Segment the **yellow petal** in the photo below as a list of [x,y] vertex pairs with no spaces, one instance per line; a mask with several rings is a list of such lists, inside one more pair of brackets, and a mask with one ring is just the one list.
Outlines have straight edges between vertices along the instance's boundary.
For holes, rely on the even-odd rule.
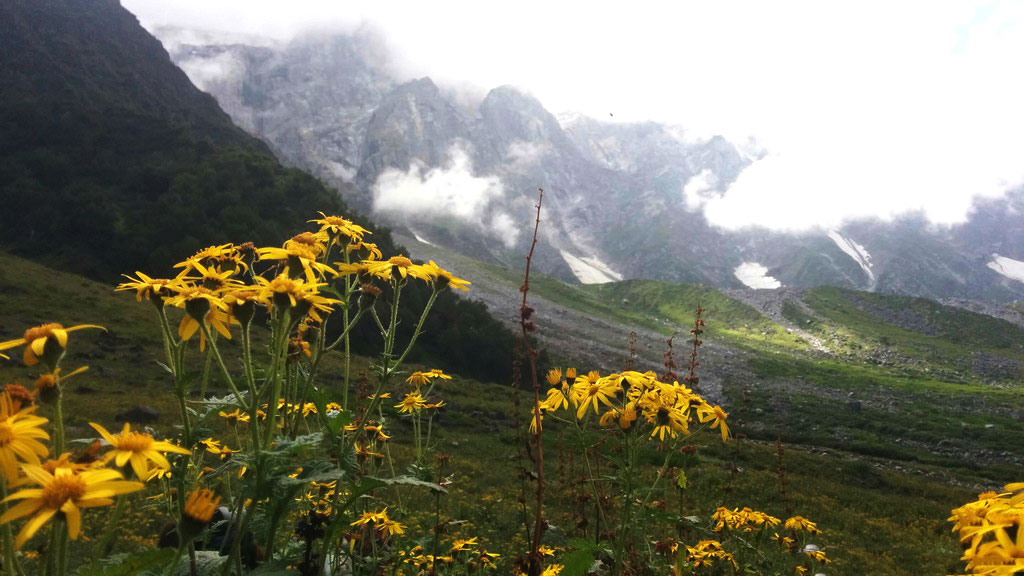
[[47,338],[45,337],[40,337],[32,341],[29,346],[34,354],[37,356],[42,356],[44,352]]
[[20,549],[24,544],[28,540],[56,513],[56,510],[50,509],[42,509],[38,514],[28,521],[19,533],[15,541],[15,547]]
[[94,428],[107,442],[113,446],[117,444],[117,442],[113,435],[110,434],[109,431],[99,424],[94,422],[90,422],[90,426]]
[[8,509],[0,518],[0,525],[33,513],[40,508],[41,502],[38,500],[33,500],[22,502]]
[[81,532],[81,516],[79,508],[70,500],[68,500],[61,506],[61,510],[64,514],[68,530],[68,535],[71,540],[76,540]]

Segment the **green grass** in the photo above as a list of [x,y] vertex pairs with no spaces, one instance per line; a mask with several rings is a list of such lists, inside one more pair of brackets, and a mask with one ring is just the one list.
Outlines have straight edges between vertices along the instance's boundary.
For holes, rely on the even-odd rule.
[[[942,367],[965,377],[970,370],[972,355],[983,353],[1017,362],[1024,362],[1024,329],[1007,321],[940,304],[926,299],[858,292],[830,287],[821,287],[806,291],[803,301],[822,319],[811,327],[823,335],[831,331],[839,335],[848,351],[856,352],[881,348],[893,349],[902,355]],[[1001,379],[1018,380],[1023,374],[1019,368],[1004,369]]]
[[[829,574],[909,575],[955,573],[959,553],[945,521],[951,508],[973,498],[973,485],[991,486],[993,478],[1010,478],[1012,471],[990,466],[976,469],[932,456],[914,448],[891,448],[893,436],[930,442],[949,430],[957,447],[969,447],[968,441],[997,450],[1022,437],[1020,425],[980,411],[962,415],[942,409],[948,399],[971,397],[986,402],[1019,403],[1019,394],[1013,389],[986,389],[983,385],[895,374],[880,368],[809,359],[787,345],[753,353],[749,367],[764,380],[798,380],[844,393],[897,394],[907,402],[895,416],[866,409],[857,415],[829,405],[806,390],[781,399],[754,381],[726,381],[725,390],[734,430],[747,439],[722,445],[712,436],[699,438],[699,465],[686,469],[690,480],[683,509],[706,519],[717,505],[751,506],[781,517],[792,511],[812,518],[826,531],[821,539],[835,562]],[[113,288],[0,254],[0,339],[17,338],[26,327],[49,321],[103,324],[109,332],[87,331],[73,333],[65,367],[90,364],[93,369],[69,382],[66,404],[71,438],[94,436],[86,422],[97,421],[112,427],[114,413],[141,403],[161,410],[157,433],[173,435],[176,412],[167,376],[154,361],[162,355],[154,314],[148,303],[136,303],[132,295],[112,293]],[[448,405],[434,424],[435,449],[451,455],[449,495],[441,498],[440,517],[451,537],[479,535],[486,546],[510,560],[525,549],[519,500],[523,486],[518,470],[511,388],[457,377],[436,390]],[[653,319],[651,310],[680,322],[697,299],[709,309],[708,321],[726,325],[719,334],[763,321],[753,310],[700,289],[679,289],[657,284],[577,288],[548,280],[538,280],[537,289],[579,296],[577,305],[625,318],[637,315]],[[546,428],[546,473],[549,480],[548,517],[555,538],[567,538],[594,527],[577,528],[581,450],[599,439],[588,435],[583,446],[566,427],[553,423]],[[434,522],[434,497],[421,491],[405,492],[404,520],[427,535]],[[391,413],[392,449],[400,473],[410,461],[408,424]],[[0,382],[16,379],[29,383],[37,372],[13,361],[0,363]],[[813,431],[812,419],[834,422],[851,432],[852,442],[835,442],[823,425]],[[771,442],[777,433],[790,443],[785,450],[786,490],[779,481],[777,454]],[[161,520],[153,509],[133,506],[130,517],[158,526]],[[338,385],[340,364],[334,359],[325,366],[325,385]],[[152,540],[125,532],[122,544],[128,548],[152,546]],[[87,532],[98,530],[105,516],[102,510],[88,514]],[[983,422],[997,422],[996,433],[977,432]],[[358,358],[353,372],[368,370],[368,359]],[[652,463],[664,456],[650,449],[643,458]],[[780,399],[789,403],[786,412],[769,409]],[[619,310],[622,297],[630,298],[631,309]],[[664,533],[648,535],[655,540],[672,532],[666,525]],[[402,394],[404,384],[396,383],[392,395]],[[224,388],[214,379],[213,390],[223,394]],[[666,297],[676,298],[672,304],[656,303]],[[896,459],[905,471],[896,470],[891,459]],[[640,474],[649,480],[654,468]],[[958,417],[969,425],[960,430]],[[530,395],[520,392],[524,404]]]

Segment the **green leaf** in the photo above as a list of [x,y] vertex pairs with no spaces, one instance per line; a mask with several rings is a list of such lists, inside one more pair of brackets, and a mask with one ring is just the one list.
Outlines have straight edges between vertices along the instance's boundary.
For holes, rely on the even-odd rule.
[[166,549],[155,549],[136,554],[124,554],[112,556],[101,566],[93,566],[79,571],[77,576],[135,576],[160,572],[172,563],[177,553],[174,549],[164,548]]
[[680,470],[677,475],[676,480],[676,485],[679,489],[684,490],[687,488],[687,477],[684,471]]
[[586,548],[573,551],[563,556],[560,560],[564,566],[559,576],[583,576],[588,573],[594,562],[594,548]]

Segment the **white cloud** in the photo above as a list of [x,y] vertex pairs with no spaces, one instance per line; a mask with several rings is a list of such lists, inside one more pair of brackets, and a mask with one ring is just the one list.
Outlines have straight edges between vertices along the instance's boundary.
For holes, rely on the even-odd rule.
[[713,193],[718,185],[718,179],[714,173],[709,169],[705,169],[693,176],[684,184],[682,192],[685,207],[689,211],[693,212],[699,210],[704,207],[708,200],[714,197]]
[[236,78],[244,71],[243,66],[231,52],[226,52],[209,58],[189,58],[180,62],[180,67],[185,71],[189,78],[200,90],[209,91],[210,87],[219,82]]
[[[740,143],[752,135],[770,154],[741,176],[722,199],[708,203],[708,219],[727,228],[755,224],[776,227],[836,226],[846,216],[891,215],[919,208],[938,223],[962,220],[973,195],[994,196],[1024,181],[1024,76],[1018,72],[1024,47],[1024,2],[851,1],[839,3],[812,0],[699,2],[546,2],[531,0],[502,4],[468,1],[437,3],[414,2],[231,0],[123,0],[148,26],[167,22],[285,38],[308,27],[352,29],[365,21],[383,30],[406,75],[428,74],[441,83],[472,83],[486,88],[508,83],[527,87],[553,111],[572,109],[611,121],[652,119],[682,124],[690,136],[718,133]],[[523,42],[523,32],[551,41]]]
[[514,170],[523,170],[528,168],[538,162],[549,150],[549,146],[541,142],[530,142],[523,140],[515,140],[509,144],[506,154],[506,159],[511,165]]
[[448,161],[444,167],[427,168],[420,162],[414,162],[407,171],[388,169],[379,176],[373,186],[373,211],[403,215],[421,221],[431,217],[447,216],[475,226],[497,238],[510,247],[515,243],[518,233],[510,216],[491,208],[491,203],[504,197],[504,186],[497,176],[474,176],[469,153],[459,144],[450,147]]

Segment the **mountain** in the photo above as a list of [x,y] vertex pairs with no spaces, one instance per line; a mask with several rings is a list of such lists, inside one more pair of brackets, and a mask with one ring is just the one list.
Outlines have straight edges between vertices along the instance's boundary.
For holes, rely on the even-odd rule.
[[[283,167],[266,144],[236,126],[213,97],[197,89],[164,49],[117,0],[11,0],[0,3],[0,207],[0,250],[112,284],[122,274],[142,270],[158,277],[171,274],[171,265],[210,244],[251,241],[259,245],[277,245],[306,228],[318,212],[346,214],[374,231],[373,239],[387,256],[406,252],[394,243],[389,233],[348,209],[337,193],[300,169]],[[438,299],[417,352],[420,360],[438,361],[449,368],[490,380],[504,377],[511,362],[510,335],[481,305],[444,291]],[[417,285],[403,293],[402,331],[411,331],[431,290]],[[349,84],[338,100],[376,97],[373,86],[356,87]],[[369,324],[357,328],[356,351],[372,349],[373,334]],[[243,99],[277,111],[284,107],[267,96],[243,95]],[[330,62],[331,51],[325,48],[307,58],[312,62]],[[275,78],[284,87],[302,86],[289,78]],[[270,58],[271,52],[247,51],[254,58]],[[334,62],[349,62],[352,56],[341,51]],[[335,182],[343,193],[352,190],[351,185]],[[273,126],[266,117],[260,127]],[[39,316],[34,323],[53,320]]]
[[350,34],[310,34],[285,43],[252,39],[227,42],[216,35],[165,27],[154,32],[167,44],[172,57],[202,88],[210,92],[241,125],[269,142],[289,163],[305,168],[341,188],[349,203],[388,222],[412,237],[506,265],[520,260],[530,240],[526,231],[538,187],[545,190],[544,220],[536,264],[541,272],[585,284],[640,277],[706,284],[723,288],[833,286],[930,297],[1010,301],[1024,296],[1024,231],[1012,217],[1024,191],[1002,200],[979,201],[966,224],[936,228],[913,215],[887,222],[872,220],[847,222],[841,229],[789,234],[760,229],[728,231],[710,225],[702,212],[704,201],[725,194],[731,184],[766,153],[751,142],[738,145],[720,136],[697,137],[681,127],[650,122],[634,123],[605,122],[577,115],[554,116],[536,98],[512,86],[500,86],[477,98],[437,84],[429,78],[409,78],[396,72],[382,40],[365,28]]

